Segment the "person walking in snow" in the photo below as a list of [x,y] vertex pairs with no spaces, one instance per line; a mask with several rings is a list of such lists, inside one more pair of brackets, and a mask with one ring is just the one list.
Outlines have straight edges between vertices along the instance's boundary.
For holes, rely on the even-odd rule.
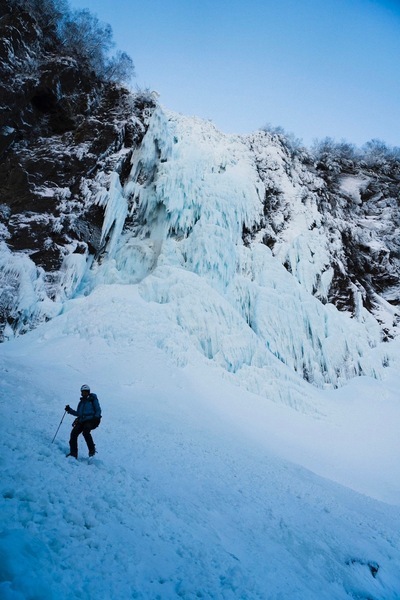
[[76,411],[72,409],[69,405],[64,406],[67,413],[77,417],[74,421],[69,442],[70,448],[70,452],[66,455],[78,458],[78,436],[82,433],[87,445],[89,453],[89,457],[94,456],[96,451],[92,436],[90,432],[100,424],[101,416],[101,408],[96,394],[90,392],[90,387],[85,384],[81,386],[81,397]]

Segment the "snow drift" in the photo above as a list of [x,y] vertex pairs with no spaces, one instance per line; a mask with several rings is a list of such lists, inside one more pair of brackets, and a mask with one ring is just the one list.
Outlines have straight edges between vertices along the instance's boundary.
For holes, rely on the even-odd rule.
[[[399,490],[398,401],[398,365],[386,368],[384,381],[361,377],[338,390],[322,391],[310,386],[276,358],[277,364],[288,377],[269,381],[270,391],[266,396],[252,394],[226,380],[227,371],[199,351],[187,330],[172,321],[168,303],[149,301],[135,284],[109,284],[68,302],[62,315],[1,347],[0,409],[1,413],[0,556],[0,596],[8,600],[97,598],[146,599],[198,598],[268,600],[296,598],[340,600],[361,599],[396,600],[400,584]],[[80,440],[78,461],[66,459],[71,418],[65,417],[55,442],[51,442],[67,402],[76,407],[81,383],[88,382],[99,397],[103,412],[102,425],[93,433],[99,456],[89,466],[84,441]],[[295,398],[306,392],[299,411],[273,400],[279,386]]]

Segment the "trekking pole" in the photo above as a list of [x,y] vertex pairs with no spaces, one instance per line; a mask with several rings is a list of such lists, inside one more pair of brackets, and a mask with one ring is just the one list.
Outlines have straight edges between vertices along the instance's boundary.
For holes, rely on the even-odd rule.
[[62,423],[67,411],[65,411],[63,416],[58,427],[56,432],[53,438],[52,443],[53,443],[61,426]]

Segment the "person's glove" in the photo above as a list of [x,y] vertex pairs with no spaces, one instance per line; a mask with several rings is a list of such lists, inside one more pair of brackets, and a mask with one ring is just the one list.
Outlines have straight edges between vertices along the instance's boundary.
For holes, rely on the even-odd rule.
[[69,415],[70,411],[70,406],[68,405],[65,406],[65,410]]

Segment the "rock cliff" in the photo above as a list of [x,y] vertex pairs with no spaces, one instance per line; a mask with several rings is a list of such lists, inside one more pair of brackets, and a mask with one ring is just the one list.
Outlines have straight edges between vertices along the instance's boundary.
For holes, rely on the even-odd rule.
[[30,328],[37,317],[21,297],[24,275],[30,279],[38,297],[55,302],[60,296],[60,271],[64,258],[72,253],[80,253],[87,257],[98,253],[104,208],[95,202],[100,189],[108,186],[109,173],[118,171],[122,180],[133,149],[140,143],[155,102],[146,94],[133,95],[117,84],[105,81],[79,63],[75,57],[62,52],[56,32],[51,29],[44,30],[36,18],[13,2],[1,0],[0,35],[0,217],[1,236],[11,253],[19,257],[18,265],[11,263],[4,253],[2,263],[2,289],[0,303],[1,330],[8,324],[18,332]]

